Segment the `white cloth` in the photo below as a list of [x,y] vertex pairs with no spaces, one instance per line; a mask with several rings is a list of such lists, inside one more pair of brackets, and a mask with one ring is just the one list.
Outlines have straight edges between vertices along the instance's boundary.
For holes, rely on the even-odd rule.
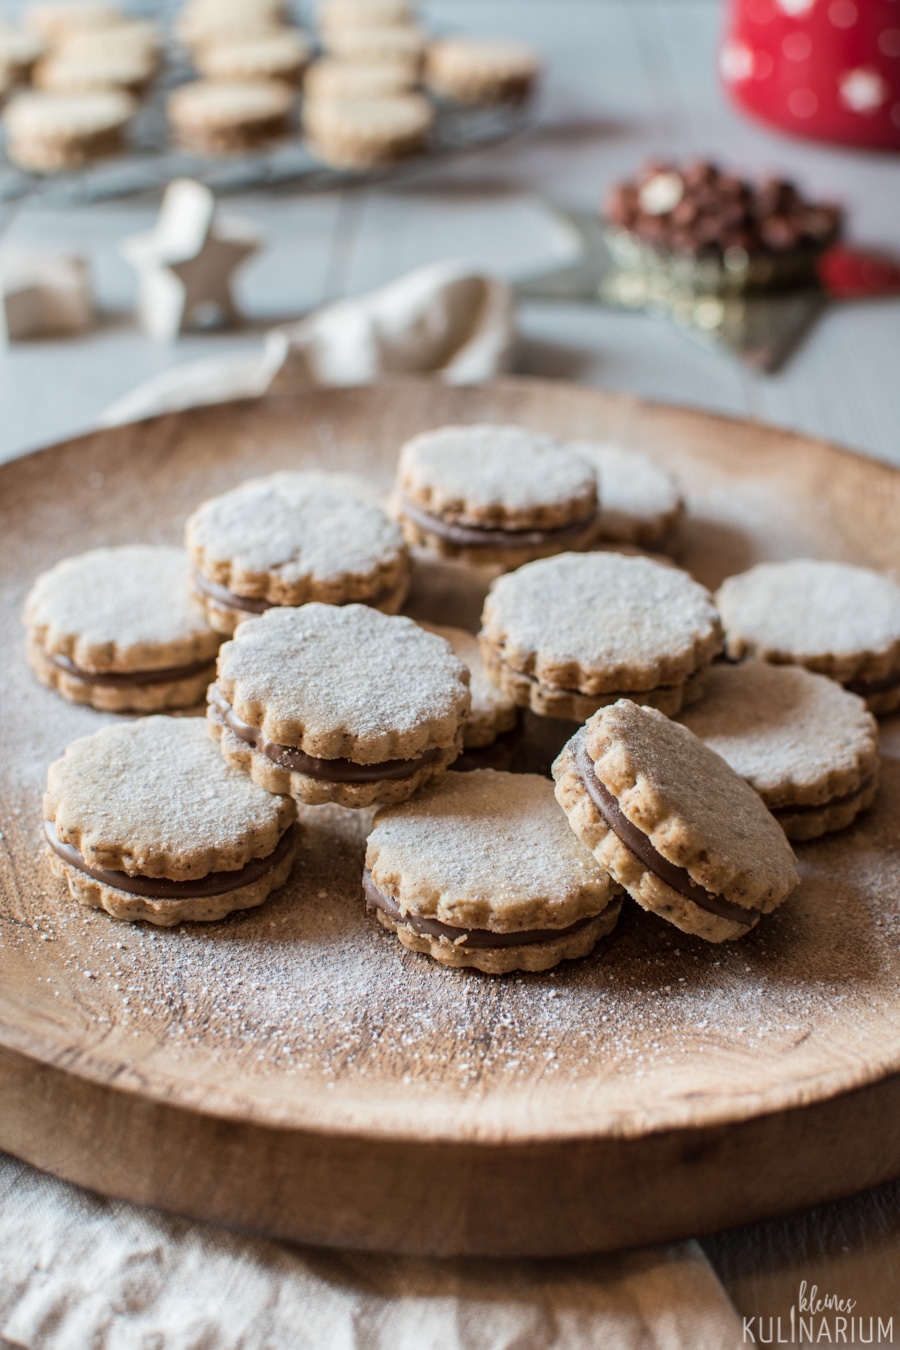
[[335,1350],[635,1350],[735,1350],[742,1344],[740,1320],[697,1243],[691,1242],[611,1256],[548,1261],[444,1260],[328,1251],[246,1236],[95,1196],[0,1153],[0,1339],[27,1350]]
[[479,383],[508,368],[515,336],[514,302],[510,286],[461,262],[445,262],[421,268],[371,293],[326,306],[294,324],[282,326],[270,332],[261,351],[184,363],[133,389],[101,414],[101,425],[112,425],[138,418],[231,398],[259,396],[270,389],[288,390],[313,385],[349,386],[372,383],[389,374],[432,374],[450,383]]

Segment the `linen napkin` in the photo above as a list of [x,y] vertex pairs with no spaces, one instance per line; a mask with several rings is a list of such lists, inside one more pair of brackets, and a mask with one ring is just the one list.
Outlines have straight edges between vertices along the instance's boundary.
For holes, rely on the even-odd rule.
[[742,1343],[740,1320],[697,1243],[685,1242],[637,1252],[560,1260],[435,1259],[323,1250],[238,1234],[100,1197],[46,1175],[0,1153],[0,1342],[28,1350],[337,1350],[669,1350],[736,1350]]
[[101,424],[109,425],[231,398],[258,396],[272,389],[294,389],[314,385],[348,386],[372,383],[389,374],[431,374],[451,383],[479,383],[507,369],[514,344],[514,301],[509,285],[462,262],[449,261],[422,267],[374,291],[324,307],[296,323],[274,328],[259,351],[183,363],[132,390],[101,414]]

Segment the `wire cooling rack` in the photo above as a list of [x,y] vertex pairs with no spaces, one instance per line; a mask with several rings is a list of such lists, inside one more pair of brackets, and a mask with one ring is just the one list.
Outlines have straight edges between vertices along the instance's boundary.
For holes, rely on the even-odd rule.
[[[479,108],[457,106],[434,100],[435,124],[428,145],[418,154],[369,170],[350,170],[328,166],[314,156],[302,140],[297,109],[286,137],[251,152],[212,156],[184,149],[171,142],[165,112],[166,98],[176,86],[196,77],[188,55],[172,36],[172,23],[180,7],[178,0],[128,5],[128,14],[154,19],[167,35],[162,68],[133,121],[123,153],[77,170],[44,176],[22,171],[5,157],[5,134],[0,129],[0,205],[37,197],[43,205],[60,207],[125,197],[160,189],[175,177],[190,177],[202,182],[219,194],[285,186],[312,192],[393,179],[421,165],[498,144],[524,131],[531,121],[527,104]],[[306,6],[291,4],[291,17],[309,32],[312,16]],[[14,6],[21,14],[27,6],[27,1]]]

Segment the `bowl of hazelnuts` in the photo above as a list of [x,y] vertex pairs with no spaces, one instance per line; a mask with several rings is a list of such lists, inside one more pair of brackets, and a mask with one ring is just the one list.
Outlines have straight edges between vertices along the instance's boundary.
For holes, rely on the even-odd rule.
[[843,214],[837,205],[806,200],[792,181],[782,178],[766,178],[753,182],[703,159],[676,164],[653,160],[645,165],[633,179],[613,183],[605,195],[600,212],[607,244],[619,268],[635,270],[667,284],[705,294],[721,295],[791,289],[815,284],[820,256],[840,238]]

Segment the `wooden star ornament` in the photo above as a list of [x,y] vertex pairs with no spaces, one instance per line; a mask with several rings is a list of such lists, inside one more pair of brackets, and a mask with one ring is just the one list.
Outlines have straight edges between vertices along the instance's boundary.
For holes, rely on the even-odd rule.
[[157,341],[170,342],[187,330],[227,326],[239,317],[230,285],[235,269],[261,248],[260,236],[240,221],[217,218],[214,197],[209,189],[191,179],[171,181],[165,192],[155,229],[120,241],[120,253],[138,272],[137,316],[144,331]]

